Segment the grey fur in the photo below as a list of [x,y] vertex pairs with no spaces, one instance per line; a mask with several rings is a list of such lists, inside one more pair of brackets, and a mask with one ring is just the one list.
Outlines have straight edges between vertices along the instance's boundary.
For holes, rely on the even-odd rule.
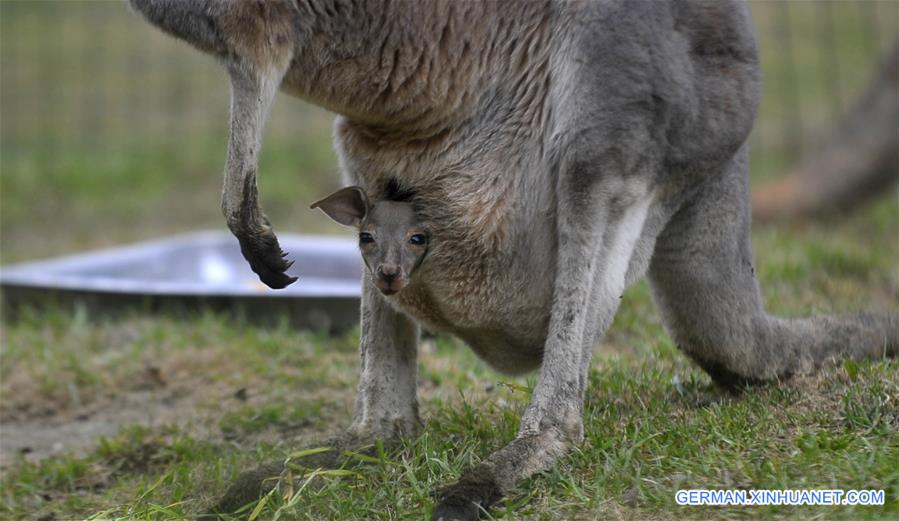
[[366,278],[362,310],[362,369],[355,414],[347,436],[355,440],[393,439],[416,432],[420,425],[415,390],[417,323],[460,337],[497,370],[515,374],[539,368],[541,374],[516,439],[443,491],[434,519],[472,519],[527,477],[550,466],[583,438],[582,405],[592,347],[610,325],[623,290],[647,272],[665,324],[682,349],[724,386],[739,387],[808,372],[833,358],[895,356],[899,347],[899,318],[893,315],[843,316],[786,321],[765,314],[755,278],[750,242],[746,143],[759,100],[759,67],[747,7],[735,1],[555,0],[460,2],[445,0],[298,0],[277,2],[130,0],[152,22],[222,59],[231,74],[234,97],[223,207],[252,267],[273,287],[289,282],[276,240],[256,200],[256,160],[265,114],[277,87],[339,113],[333,136],[346,180],[376,194],[393,180],[412,188],[434,242],[413,281],[398,294],[385,299]]

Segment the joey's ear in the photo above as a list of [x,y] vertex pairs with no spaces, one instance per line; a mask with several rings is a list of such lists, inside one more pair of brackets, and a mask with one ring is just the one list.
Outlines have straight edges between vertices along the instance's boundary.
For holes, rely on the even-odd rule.
[[358,227],[366,215],[370,208],[369,200],[363,189],[357,186],[353,186],[341,189],[325,198],[312,204],[311,209],[318,208],[335,221],[346,226]]

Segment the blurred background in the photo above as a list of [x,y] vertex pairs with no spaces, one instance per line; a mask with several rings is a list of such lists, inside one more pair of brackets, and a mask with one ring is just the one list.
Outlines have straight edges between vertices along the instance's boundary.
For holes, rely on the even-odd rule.
[[[303,446],[306,440],[344,425],[350,414],[358,368],[358,328],[339,337],[290,327],[286,320],[261,327],[205,307],[185,317],[134,309],[123,316],[53,306],[26,310],[15,320],[0,319],[0,519],[79,519],[118,504],[136,513],[134,519],[172,519],[172,511],[195,513],[204,499],[220,493],[239,470]],[[122,0],[0,0],[0,264],[8,264],[204,229],[227,230],[218,206],[227,139],[229,84],[223,69],[211,58],[145,24]],[[660,518],[659,509],[670,509],[675,488],[829,488],[888,489],[887,504],[897,497],[896,365],[838,367],[820,377],[828,384],[769,389],[746,401],[706,401],[707,377],[680,352],[662,328],[645,281],[629,288],[610,330],[597,348],[587,402],[594,455],[575,459],[574,476],[537,481],[555,490],[539,502],[546,519]],[[751,140],[752,190],[773,200],[846,191],[841,184],[881,170],[894,179],[899,171],[899,0],[750,1],[760,48],[765,93]],[[899,311],[899,196],[894,183],[862,183],[874,196],[839,218],[760,220],[753,229],[756,266],[768,310],[786,316],[866,309]],[[495,385],[500,378],[453,339],[437,336],[422,342],[419,390],[431,433],[413,486],[393,472],[341,492],[341,482],[296,508],[305,518],[401,519],[383,500],[399,509],[430,504],[427,484],[445,481],[470,458],[496,445],[496,430],[512,437],[526,394],[514,391],[531,382],[519,377],[517,387]],[[272,112],[261,155],[260,198],[278,233],[347,233],[307,206],[341,184],[331,141],[331,113],[280,95]],[[575,481],[604,509],[589,513]],[[745,519],[746,511],[716,509],[714,517]],[[802,509],[786,515],[828,517],[833,511]],[[640,449],[615,447],[616,440],[638,440]],[[817,208],[837,206],[819,196]]]
[[[152,28],[120,1],[47,1],[1,0],[0,11],[0,262],[8,263],[166,235],[201,228],[226,229],[218,208],[227,135],[229,88],[226,75],[214,60]],[[784,174],[861,95],[899,32],[899,4],[894,1],[770,1],[751,1],[760,44],[764,84],[763,104],[752,139],[752,175],[754,184]],[[337,232],[307,205],[337,187],[340,181],[330,141],[331,114],[297,100],[278,97],[262,148],[260,185],[264,206],[279,232]]]

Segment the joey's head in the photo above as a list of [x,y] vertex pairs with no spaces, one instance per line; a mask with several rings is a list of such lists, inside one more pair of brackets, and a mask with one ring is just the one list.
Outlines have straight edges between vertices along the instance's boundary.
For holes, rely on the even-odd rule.
[[363,189],[354,186],[342,189],[313,204],[310,208],[318,208],[338,223],[356,228],[359,234],[359,246],[366,266],[374,284],[384,295],[393,295],[405,287],[428,252],[430,235],[421,223],[412,204],[407,201],[380,200],[372,204]]

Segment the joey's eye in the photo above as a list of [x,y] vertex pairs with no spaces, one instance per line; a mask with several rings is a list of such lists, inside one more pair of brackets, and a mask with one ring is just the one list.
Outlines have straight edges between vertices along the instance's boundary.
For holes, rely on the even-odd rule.
[[370,233],[362,232],[359,235],[359,240],[360,244],[369,244],[374,242],[374,238],[373,237]]
[[422,245],[426,244],[428,240],[426,236],[422,234],[413,234],[409,239],[409,243],[415,245]]

